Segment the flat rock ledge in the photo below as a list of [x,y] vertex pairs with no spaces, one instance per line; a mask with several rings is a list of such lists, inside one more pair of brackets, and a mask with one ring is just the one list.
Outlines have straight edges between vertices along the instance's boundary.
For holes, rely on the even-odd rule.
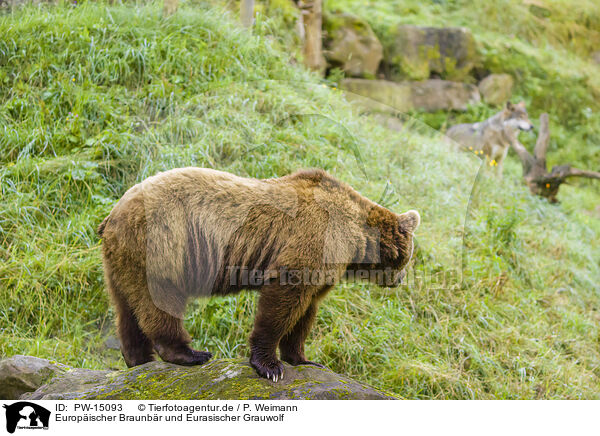
[[110,371],[74,368],[37,357],[17,355],[0,360],[0,399],[57,400],[77,399],[96,400],[148,400],[153,399],[176,400],[196,399],[207,400],[225,399],[236,400],[255,399],[259,400],[274,399],[397,399],[392,395],[326,369],[310,366],[285,366],[284,379],[276,383],[259,377],[245,359],[227,359],[213,360],[202,366],[187,367],[156,361],[125,370]]

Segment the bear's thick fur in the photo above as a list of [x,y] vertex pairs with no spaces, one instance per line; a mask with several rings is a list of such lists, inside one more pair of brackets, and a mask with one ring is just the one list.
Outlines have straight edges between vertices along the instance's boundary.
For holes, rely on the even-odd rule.
[[371,280],[382,285],[397,285],[413,251],[413,233],[421,220],[416,210],[397,215],[362,196],[350,187],[321,170],[303,170],[284,177],[264,180],[244,178],[216,170],[199,168],[180,168],[161,173],[147,179],[127,191],[97,230],[103,239],[103,259],[106,285],[116,307],[118,331],[126,364],[133,366],[154,360],[154,350],[166,361],[184,365],[202,364],[212,357],[209,352],[192,350],[189,346],[190,337],[184,328],[182,320],[187,300],[192,297],[229,294],[245,289],[256,289],[260,293],[253,331],[250,338],[252,365],[261,376],[275,380],[283,376],[283,366],[275,353],[279,346],[281,359],[293,365],[310,364],[304,354],[304,343],[316,315],[318,303],[336,282],[347,276]]

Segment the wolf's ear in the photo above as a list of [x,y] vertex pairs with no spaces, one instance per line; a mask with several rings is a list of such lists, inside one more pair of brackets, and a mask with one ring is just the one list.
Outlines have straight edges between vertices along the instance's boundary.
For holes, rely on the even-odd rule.
[[505,107],[508,110],[512,110],[513,108],[513,104],[509,101],[507,101]]
[[414,232],[419,225],[421,220],[420,215],[416,210],[411,210],[399,215],[399,226],[410,233],[414,233]]
[[526,106],[525,102],[523,101],[521,101],[516,105],[521,108],[525,108]]

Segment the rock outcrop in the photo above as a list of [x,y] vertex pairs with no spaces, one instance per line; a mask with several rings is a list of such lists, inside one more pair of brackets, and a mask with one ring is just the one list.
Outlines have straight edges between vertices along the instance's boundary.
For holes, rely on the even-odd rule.
[[457,110],[462,111],[466,110],[470,104],[475,104],[479,102],[481,98],[477,87],[473,85],[464,83],[433,79],[421,82],[411,82],[411,93],[413,105],[417,109],[430,112],[440,110]]
[[480,99],[480,95],[476,86],[468,84],[435,79],[423,81],[415,81],[395,82],[380,80],[344,79],[341,86],[344,90],[349,91],[346,95],[348,99],[357,101],[368,109],[387,112],[406,112],[412,110],[432,111],[443,110],[466,110],[468,105],[478,103]]
[[7,359],[0,360],[0,399],[18,399],[22,393],[33,391],[58,375],[64,374],[69,368],[69,367],[34,357],[17,355]]
[[324,54],[330,66],[342,69],[347,76],[373,78],[376,74],[380,62],[383,56],[383,47],[369,25],[364,19],[347,13],[330,13],[324,16],[324,27],[326,36],[324,42]]
[[384,112],[406,112],[414,109],[412,102],[410,85],[405,82],[398,83],[390,81],[380,80],[354,79],[344,79],[341,83],[341,88],[346,91],[346,98],[350,101],[355,101],[363,107],[367,109]]
[[439,28],[408,25],[400,25],[392,31],[393,43],[386,47],[385,54],[385,60],[392,70],[393,79],[404,79],[421,80],[430,78],[435,73],[444,79],[461,81],[467,77],[477,62],[476,43],[470,30],[460,27]]
[[502,105],[511,99],[514,81],[511,75],[507,74],[491,74],[483,79],[478,86],[479,91],[484,101],[489,104],[494,105]]
[[163,362],[153,362],[129,369],[116,371],[79,369],[53,363],[45,359],[27,356],[14,356],[0,361],[0,399],[27,399],[31,400],[64,399],[203,399],[211,400],[218,399],[395,399],[392,395],[326,369],[313,366],[285,366],[284,378],[276,383],[259,377],[244,359],[213,360],[202,366],[185,367]]

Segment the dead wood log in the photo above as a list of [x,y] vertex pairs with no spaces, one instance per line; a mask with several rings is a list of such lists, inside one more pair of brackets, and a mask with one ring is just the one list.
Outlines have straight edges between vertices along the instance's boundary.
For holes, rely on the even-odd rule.
[[547,171],[546,156],[550,140],[549,123],[549,118],[547,113],[543,113],[540,117],[540,128],[533,155],[520,143],[516,141],[512,143],[512,147],[519,157],[522,163],[524,180],[532,193],[546,198],[553,203],[557,202],[556,197],[561,184],[565,183],[569,177],[585,177],[589,178],[600,179],[600,172],[581,170],[573,168],[569,165],[562,165],[554,166],[550,172]]

